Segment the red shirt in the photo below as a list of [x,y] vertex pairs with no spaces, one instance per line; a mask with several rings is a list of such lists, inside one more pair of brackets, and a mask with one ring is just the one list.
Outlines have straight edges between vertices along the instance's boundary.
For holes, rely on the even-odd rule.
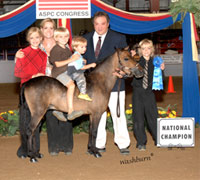
[[43,52],[40,48],[36,49],[31,48],[31,46],[27,46],[29,47],[23,49],[22,52],[24,52],[24,58],[17,58],[14,74],[15,76],[21,78],[21,84],[31,79],[33,75],[38,74],[36,73],[41,73],[45,74],[47,60],[47,56],[45,52]]

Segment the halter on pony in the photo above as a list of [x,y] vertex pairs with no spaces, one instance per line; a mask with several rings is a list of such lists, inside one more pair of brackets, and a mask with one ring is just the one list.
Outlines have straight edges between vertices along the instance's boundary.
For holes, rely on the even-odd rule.
[[[120,69],[115,70],[115,72],[122,76],[124,78],[133,77],[135,71],[138,70],[139,66],[139,64],[138,62],[134,68],[130,68],[123,65],[120,58],[118,50],[117,52],[119,63],[119,67],[118,68]],[[125,69],[126,70],[129,70],[131,73],[130,74],[126,73]]]
[[[124,78],[133,77],[135,71],[139,69],[139,64],[138,62],[134,68],[130,68],[123,65],[120,58],[118,50],[117,52],[119,63],[119,69],[117,70],[115,70],[115,72]],[[120,104],[119,95],[121,83],[121,79],[119,79],[118,90],[117,105],[116,112],[117,110],[117,117],[120,117]],[[128,70],[132,73],[128,74],[127,74],[125,70]]]

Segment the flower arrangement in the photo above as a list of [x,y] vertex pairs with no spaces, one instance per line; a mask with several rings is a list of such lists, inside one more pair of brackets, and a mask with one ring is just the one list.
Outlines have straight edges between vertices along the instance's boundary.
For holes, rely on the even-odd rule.
[[15,135],[17,130],[18,130],[19,126],[19,114],[18,110],[13,110],[8,111],[0,113],[0,134],[3,136],[11,136]]
[[[5,136],[11,136],[16,135],[19,129],[19,111],[17,110],[13,110],[8,111],[0,113],[0,135]],[[176,105],[168,105],[166,108],[158,107],[158,112],[159,118],[175,118],[177,115],[176,109]],[[80,132],[84,132],[88,133],[89,126],[89,122],[88,118],[84,118],[86,119],[80,121],[78,120],[73,122],[73,130],[75,134],[79,134]],[[132,104],[129,104],[129,107],[126,109],[125,114],[127,121],[127,126],[129,131],[132,131],[133,129],[133,124],[134,122],[132,114]],[[113,124],[110,112],[108,110],[107,117],[107,122],[106,129],[111,132],[114,132],[113,128]],[[42,127],[42,131],[45,132],[46,132],[46,123],[43,123]]]
[[176,118],[177,116],[176,104],[174,105],[168,105],[168,106],[164,108],[160,107],[158,107],[158,112],[159,118]]

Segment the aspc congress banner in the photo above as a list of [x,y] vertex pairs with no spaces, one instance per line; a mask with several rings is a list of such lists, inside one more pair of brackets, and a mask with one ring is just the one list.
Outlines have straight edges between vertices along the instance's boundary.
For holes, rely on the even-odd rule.
[[67,18],[71,19],[76,18],[91,18],[91,4],[90,0],[36,0],[36,19],[41,19],[50,18],[54,19]]

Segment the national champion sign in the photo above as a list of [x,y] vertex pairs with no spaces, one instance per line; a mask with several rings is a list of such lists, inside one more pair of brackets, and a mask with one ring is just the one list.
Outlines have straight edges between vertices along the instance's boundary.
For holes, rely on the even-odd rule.
[[76,18],[91,18],[91,4],[90,0],[36,0],[36,19],[42,19],[49,18],[56,19],[67,18],[71,19]]
[[157,147],[194,147],[195,143],[195,123],[194,118],[158,118],[157,121]]

